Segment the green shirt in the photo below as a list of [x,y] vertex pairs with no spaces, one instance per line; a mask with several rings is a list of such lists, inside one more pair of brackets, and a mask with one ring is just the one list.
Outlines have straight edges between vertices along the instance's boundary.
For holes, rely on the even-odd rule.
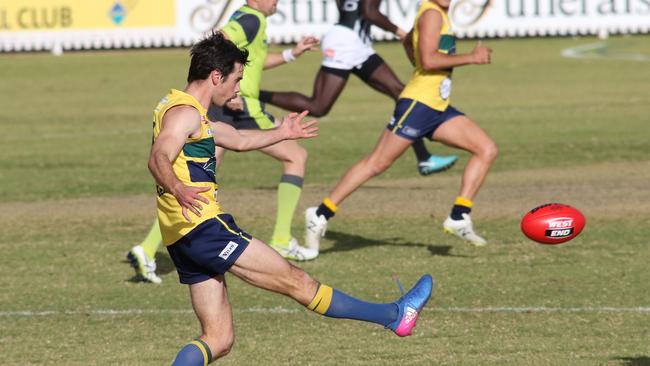
[[241,6],[231,17],[228,23],[224,26],[222,30],[232,42],[236,44],[240,49],[247,49],[249,53],[249,63],[245,66],[242,80],[240,83],[241,95],[244,97],[258,99],[262,76],[263,69],[268,50],[267,36],[265,31],[266,27],[266,17],[260,12],[247,6]]

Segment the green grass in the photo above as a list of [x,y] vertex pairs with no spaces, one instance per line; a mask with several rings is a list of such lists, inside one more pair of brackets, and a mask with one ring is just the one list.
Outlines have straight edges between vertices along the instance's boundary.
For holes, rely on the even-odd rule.
[[[488,237],[490,246],[477,250],[441,233],[440,226],[455,194],[467,154],[459,153],[462,162],[446,173],[426,178],[417,177],[414,157],[408,152],[387,172],[351,197],[331,224],[318,260],[300,265],[323,282],[371,301],[391,301],[399,295],[390,275],[396,272],[407,287],[425,271],[432,274],[438,286],[411,339],[399,339],[374,325],[323,318],[310,313],[288,299],[250,287],[232,276],[228,277],[237,341],[230,355],[217,363],[231,365],[650,365],[650,312],[633,309],[650,307],[650,295],[647,290],[650,228],[650,129],[648,122],[650,70],[647,63],[615,59],[570,59],[559,57],[562,49],[597,42],[593,39],[552,39],[496,40],[485,42],[494,49],[493,65],[458,68],[454,74],[453,104],[479,122],[497,142],[501,153],[479,197],[473,214],[477,229]],[[132,271],[122,259],[129,247],[141,239],[153,219],[153,184],[145,166],[151,137],[151,109],[170,87],[183,88],[188,59],[186,50],[72,53],[57,58],[46,54],[0,55],[0,145],[0,225],[0,337],[2,365],[168,365],[180,347],[200,332],[185,287],[179,284],[169,256],[161,251],[157,258],[163,285],[157,286],[131,282]],[[304,143],[310,154],[306,185],[299,211],[318,202],[350,165],[370,150],[392,114],[393,103],[352,78],[330,115],[322,119],[320,137]],[[274,189],[280,173],[278,164],[256,153],[228,153],[219,177],[223,204],[246,230],[263,239],[269,238],[274,220]],[[519,218],[530,208],[547,201],[563,201],[582,209],[588,219],[584,234],[563,246],[541,246],[528,241],[518,231]],[[264,85],[267,89],[309,91],[320,59],[314,54],[265,74]],[[396,44],[380,44],[375,47],[404,81],[410,75],[406,60]],[[609,38],[608,49],[650,54],[647,36]],[[296,236],[303,232],[300,213],[293,224]],[[452,153],[452,149],[430,144],[437,153]],[[461,51],[470,50],[474,42],[460,42]],[[479,311],[491,308],[513,308],[509,311]]]

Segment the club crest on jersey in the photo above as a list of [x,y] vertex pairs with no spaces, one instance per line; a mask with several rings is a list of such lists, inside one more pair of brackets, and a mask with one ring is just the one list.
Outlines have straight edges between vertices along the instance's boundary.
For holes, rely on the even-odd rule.
[[574,231],[573,219],[569,217],[561,217],[548,221],[547,225],[547,229],[545,231],[545,236],[551,238],[563,238],[571,235]]

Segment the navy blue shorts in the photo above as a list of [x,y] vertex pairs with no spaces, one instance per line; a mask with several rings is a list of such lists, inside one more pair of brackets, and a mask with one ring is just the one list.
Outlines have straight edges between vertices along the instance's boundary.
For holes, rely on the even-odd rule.
[[221,214],[213,218],[206,220],[172,245],[166,247],[176,267],[181,284],[195,284],[209,279],[228,271],[247,247],[252,237],[237,226],[232,216],[228,214]]
[[465,115],[451,106],[450,106],[443,112],[434,109],[420,102],[410,99],[404,98],[398,100],[395,108],[393,117],[387,126],[387,129],[399,136],[413,141],[426,136],[428,139],[432,140],[434,131],[443,123],[455,117]]

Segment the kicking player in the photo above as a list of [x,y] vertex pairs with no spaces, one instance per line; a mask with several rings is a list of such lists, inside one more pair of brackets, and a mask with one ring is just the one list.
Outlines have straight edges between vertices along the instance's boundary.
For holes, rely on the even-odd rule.
[[276,144],[280,141],[314,137],[317,133],[316,121],[301,122],[307,112],[287,115],[277,127],[264,130],[238,131],[228,124],[210,121],[206,115],[210,103],[220,106],[236,97],[249,53],[239,48],[218,33],[198,42],[192,49],[187,85],[183,91],[173,89],[159,103],[154,112],[154,136],[148,166],[157,183],[157,206],[162,238],[176,267],[181,283],[189,285],[191,302],[202,329],[202,335],[183,347],[176,356],[172,366],[203,366],[227,354],[233,346],[234,338],[232,315],[224,273],[229,272],[251,285],[288,296],[314,312],[330,317],[354,319],[379,324],[391,330],[400,337],[410,335],[420,312],[430,297],[432,282],[430,275],[424,275],[404,296],[392,303],[381,304],[364,302],[313,279],[301,269],[291,264],[268,246],[239,228],[231,215],[224,213],[217,200],[217,185],[215,177],[215,146],[240,151],[246,151]]
[[[324,36],[321,43],[323,54],[322,65],[314,80],[313,93],[311,97],[295,92],[260,91],[260,100],[294,112],[309,110],[311,115],[318,117],[327,115],[345,86],[350,74],[354,74],[370,87],[392,98],[396,101],[405,86],[398,78],[393,71],[373,49],[370,34],[371,24],[390,32],[395,33],[401,40],[406,36],[406,32],[393,23],[379,11],[380,0],[337,0],[339,20]],[[427,175],[448,169],[457,161],[457,156],[438,156],[429,154],[422,140],[417,138],[412,145],[418,161],[417,167],[420,175]]]
[[405,47],[415,67],[413,75],[396,104],[393,117],[373,151],[347,171],[330,194],[319,206],[306,209],[306,246],[317,248],[321,237],[325,232],[328,220],[332,218],[343,200],[369,179],[383,172],[417,139],[426,137],[472,153],[464,171],[460,190],[449,215],[443,224],[443,229],[477,246],[485,246],[487,241],[474,232],[470,215],[475,197],[497,155],[497,147],[493,140],[471,119],[450,105],[452,69],[457,66],[490,63],[491,50],[478,43],[470,54],[456,54],[456,41],[451,31],[447,11],[451,0],[424,0],[417,13],[413,29],[406,38]]
[[[227,107],[211,106],[208,112],[209,119],[227,123],[240,130],[270,129],[274,127],[274,117],[264,110],[264,104],[258,100],[262,74],[262,70],[278,66],[292,61],[317,45],[319,40],[307,36],[292,49],[287,49],[281,54],[268,53],[266,39],[266,18],[276,12],[277,0],[248,0],[246,5],[237,10],[221,31],[239,47],[247,50],[251,56],[251,60],[245,67],[245,76],[241,85],[241,96],[229,102]],[[278,185],[276,222],[270,245],[285,258],[300,261],[313,259],[318,255],[318,251],[302,247],[291,234],[291,225],[296,207],[301,195],[308,152],[295,141],[287,140],[260,150],[283,164],[283,174]],[[156,274],[155,254],[161,242],[158,224],[156,222],[143,242],[133,247],[126,256],[136,273],[136,278],[145,282],[160,283],[161,279]],[[217,149],[217,163],[222,164],[224,149]]]
[[[241,84],[240,97],[230,102],[224,107],[211,106],[207,114],[211,120],[228,123],[239,130],[263,130],[273,128],[275,124],[274,117],[265,111],[264,106],[258,99],[263,70],[275,67],[292,61],[308,50],[315,48],[319,41],[312,37],[305,37],[292,49],[287,49],[281,54],[268,53],[266,30],[266,18],[276,12],[277,0],[248,0],[246,5],[237,10],[222,30],[226,37],[236,44],[239,48],[246,49],[251,54],[251,59],[244,69],[244,78]],[[300,261],[313,259],[318,255],[318,251],[302,247],[291,234],[291,223],[302,192],[307,156],[307,151],[294,140],[286,140],[259,150],[282,164],[283,172],[278,187],[276,224],[269,244],[285,258]],[[221,165],[223,154],[223,149],[217,149],[217,162]]]

